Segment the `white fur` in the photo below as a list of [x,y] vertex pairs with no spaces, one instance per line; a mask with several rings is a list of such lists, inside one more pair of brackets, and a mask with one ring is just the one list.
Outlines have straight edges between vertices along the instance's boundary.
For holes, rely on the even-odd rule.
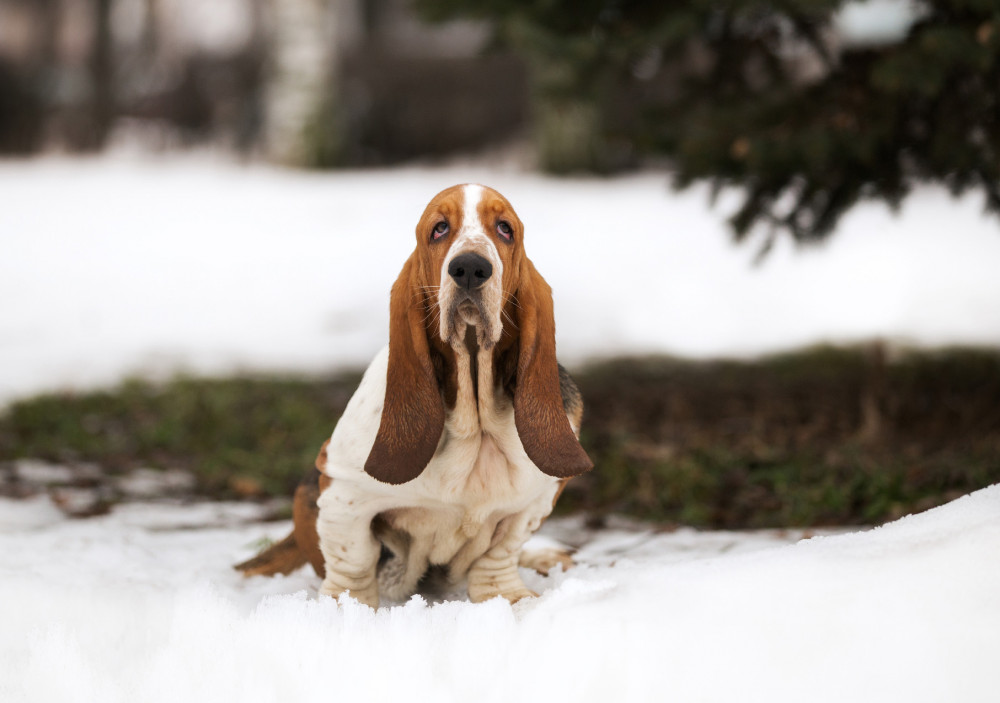
[[465,184],[462,188],[464,202],[463,203],[463,231],[470,230],[477,230],[485,236],[485,231],[480,225],[478,211],[478,206],[481,201],[484,190],[483,186],[476,184]]
[[333,433],[325,472],[333,481],[319,498],[318,530],[327,573],[320,592],[334,596],[346,591],[363,602],[376,607],[380,598],[376,570],[381,546],[371,532],[372,519],[383,514],[395,528],[411,535],[405,567],[394,579],[392,597],[403,597],[414,588],[429,564],[449,565],[452,579],[468,578],[470,597],[477,602],[500,594],[513,600],[529,595],[516,570],[521,546],[550,512],[559,481],[541,472],[527,457],[516,431],[512,403],[493,382],[489,351],[480,351],[479,378],[481,392],[477,403],[472,392],[469,355],[459,357],[460,379],[459,398],[454,410],[448,414],[438,450],[422,474],[410,482],[397,486],[382,484],[362,469],[378,432],[386,387],[388,346],[374,358]]

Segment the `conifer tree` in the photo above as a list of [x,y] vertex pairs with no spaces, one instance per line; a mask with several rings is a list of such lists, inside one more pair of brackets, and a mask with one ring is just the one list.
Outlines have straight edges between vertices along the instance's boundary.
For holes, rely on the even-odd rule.
[[[878,199],[897,207],[918,182],[940,182],[957,194],[972,189],[983,192],[988,210],[1000,215],[1000,3],[996,0],[928,0],[914,4],[915,21],[901,41],[875,47],[841,47],[831,31],[831,19],[844,0],[673,0],[667,3],[638,0],[542,0],[530,4],[509,0],[417,0],[431,18],[474,17],[490,19],[499,38],[525,57],[534,85],[536,131],[542,138],[542,162],[553,170],[600,169],[602,146],[610,135],[602,113],[612,85],[636,80],[631,69],[642,57],[655,56],[661,69],[674,80],[669,96],[647,105],[646,118],[626,135],[641,152],[668,156],[679,188],[700,181],[741,188],[745,198],[731,222],[738,239],[759,226],[790,233],[797,241],[819,240],[829,234],[845,211],[862,199]],[[583,106],[586,140],[569,130],[571,149],[561,162],[545,152],[545,119],[557,124],[567,105]]]

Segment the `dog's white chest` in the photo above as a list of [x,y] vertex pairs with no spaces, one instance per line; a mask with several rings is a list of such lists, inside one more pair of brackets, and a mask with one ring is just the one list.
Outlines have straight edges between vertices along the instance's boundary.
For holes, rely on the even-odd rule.
[[495,538],[519,518],[523,518],[523,528],[533,531],[550,510],[558,481],[541,473],[524,455],[519,443],[512,447],[507,436],[482,432],[477,436],[465,438],[445,438],[445,446],[421,477],[416,481],[414,506],[391,511],[390,524],[410,535],[417,551],[426,551],[430,564],[449,564],[457,577],[463,569],[465,552],[472,558],[477,557],[492,545]]
[[385,390],[387,349],[374,359],[336,428],[330,442],[326,472],[333,480],[320,502],[338,505],[337,510],[380,516],[392,529],[406,535],[409,569],[422,569],[428,564],[448,564],[453,577],[462,577],[470,564],[509,532],[533,532],[550,511],[559,481],[541,472],[525,454],[515,427],[513,406],[500,392],[470,408],[468,396],[450,413],[437,451],[425,470],[416,479],[400,485],[389,485],[378,482],[363,471],[364,463],[376,436]]

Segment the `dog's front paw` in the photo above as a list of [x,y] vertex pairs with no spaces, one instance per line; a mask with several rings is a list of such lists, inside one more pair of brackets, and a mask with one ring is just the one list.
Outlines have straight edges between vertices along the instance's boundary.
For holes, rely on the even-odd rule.
[[513,604],[525,598],[534,597],[538,597],[538,594],[528,589],[522,585],[510,588],[501,588],[496,584],[483,583],[479,584],[470,584],[468,590],[470,600],[475,603],[484,602],[498,596],[501,596]]
[[539,594],[527,588],[523,588],[513,591],[499,593],[512,604],[516,603],[525,598],[535,598],[539,597]]
[[379,596],[377,584],[368,587],[356,588],[345,587],[328,578],[326,578],[318,591],[321,595],[330,596],[336,599],[345,593],[350,597],[376,610],[379,605]]

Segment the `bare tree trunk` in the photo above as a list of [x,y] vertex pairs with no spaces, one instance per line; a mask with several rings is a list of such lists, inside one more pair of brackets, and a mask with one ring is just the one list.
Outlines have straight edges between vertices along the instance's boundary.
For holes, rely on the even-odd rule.
[[268,155],[273,161],[300,166],[328,165],[336,160],[338,129],[335,106],[336,49],[334,28],[336,3],[329,0],[273,0],[270,4],[271,51],[265,95],[265,138]]
[[113,0],[94,0],[94,27],[95,31],[90,64],[90,72],[92,84],[90,131],[82,145],[85,149],[98,150],[104,146],[109,135],[115,114],[113,48],[113,38],[111,28],[111,16]]
[[48,30],[41,33],[41,44],[39,48],[37,64],[41,66],[43,70],[52,70],[56,60],[56,29],[59,25],[60,6],[55,0],[38,0],[36,5],[39,19]]
[[145,12],[142,31],[141,47],[146,59],[150,63],[155,62],[159,55],[160,47],[160,0],[145,0]]
[[51,128],[51,110],[50,99],[46,94],[44,86],[52,84],[57,68],[56,29],[60,21],[61,8],[56,0],[41,0],[36,4],[37,12],[36,19],[41,22],[41,26],[51,29],[40,33],[41,41],[30,72],[30,89],[27,95],[21,97],[19,114],[15,118],[21,128],[17,137],[26,153],[44,148]]

